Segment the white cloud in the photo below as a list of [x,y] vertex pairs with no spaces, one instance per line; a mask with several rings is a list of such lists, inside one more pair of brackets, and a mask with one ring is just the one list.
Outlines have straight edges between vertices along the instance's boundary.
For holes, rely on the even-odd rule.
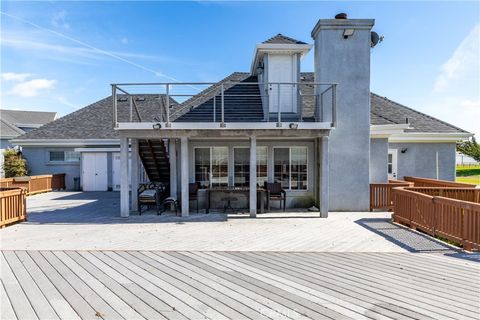
[[75,105],[69,101],[65,98],[61,96],[57,96],[56,99],[58,101],[63,104],[72,108],[76,109],[79,107]]
[[34,79],[20,83],[14,86],[10,93],[14,95],[25,97],[30,97],[37,96],[40,92],[40,91],[52,88],[56,84],[56,80],[40,79]]
[[442,65],[440,73],[437,78],[433,89],[437,92],[441,92],[448,88],[451,84],[451,83],[462,79],[469,76],[473,71],[478,77],[478,71],[480,66],[479,62],[480,50],[480,24],[477,24],[471,31],[469,34],[460,44],[449,59]]
[[6,81],[23,81],[27,78],[31,76],[31,74],[27,73],[18,73],[10,72],[6,72],[1,74],[1,78]]
[[67,21],[66,16],[67,18],[67,12],[66,10],[62,10],[60,11],[55,13],[52,18],[51,21],[52,26],[63,29],[70,29],[70,25]]
[[124,37],[120,40],[122,44],[127,44],[128,42],[128,38]]

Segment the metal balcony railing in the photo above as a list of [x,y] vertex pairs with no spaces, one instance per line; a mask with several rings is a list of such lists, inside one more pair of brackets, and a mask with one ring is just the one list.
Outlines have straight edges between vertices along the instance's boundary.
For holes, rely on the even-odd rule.
[[333,128],[336,124],[336,83],[297,82],[276,82],[268,83],[244,81],[227,81],[215,83],[134,83],[112,84],[112,94],[114,127],[118,127],[118,123],[133,122],[144,122],[159,123],[161,127],[171,127],[172,122],[209,122],[218,123],[220,127],[225,127],[228,122],[276,122],[280,128],[283,122],[317,122],[330,123]]

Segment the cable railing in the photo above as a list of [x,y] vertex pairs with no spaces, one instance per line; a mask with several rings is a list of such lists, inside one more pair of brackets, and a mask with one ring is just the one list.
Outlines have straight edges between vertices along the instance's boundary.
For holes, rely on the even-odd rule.
[[329,123],[332,128],[336,126],[336,83],[302,82],[271,82],[225,81],[218,83],[130,83],[112,84],[113,124],[117,128],[119,123],[145,122],[152,123],[160,128],[170,128],[174,122],[193,123],[218,123],[220,127],[225,127],[228,122],[275,122],[277,127],[281,127],[283,122],[316,122]]

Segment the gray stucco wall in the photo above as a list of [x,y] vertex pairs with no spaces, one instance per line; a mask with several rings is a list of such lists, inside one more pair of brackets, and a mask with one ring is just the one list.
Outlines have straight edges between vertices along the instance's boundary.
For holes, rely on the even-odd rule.
[[[373,20],[320,20],[314,31],[315,49],[315,82],[338,83],[337,92],[337,125],[330,135],[329,152],[329,211],[365,211],[369,209],[370,153],[370,30],[373,25]],[[347,39],[343,38],[343,33],[346,28],[355,30],[355,34]]]
[[59,163],[55,163],[49,162],[49,151],[74,151],[74,148],[58,148],[54,147],[50,148],[40,147],[23,147],[22,150],[24,156],[27,160],[30,175],[52,174],[57,173],[66,173],[65,181],[67,189],[73,189],[74,187],[73,181],[74,177],[80,177],[80,163],[69,163],[65,162]]
[[[455,177],[456,143],[389,143],[389,149],[398,149],[398,176],[401,180],[405,176],[415,176],[429,178],[436,178],[436,152],[438,152],[439,162],[439,179],[455,181]],[[402,154],[401,150],[406,148],[406,151]]]
[[387,165],[388,143],[388,138],[381,138],[377,139],[371,139],[370,148],[370,183],[382,183],[387,182],[388,178]]

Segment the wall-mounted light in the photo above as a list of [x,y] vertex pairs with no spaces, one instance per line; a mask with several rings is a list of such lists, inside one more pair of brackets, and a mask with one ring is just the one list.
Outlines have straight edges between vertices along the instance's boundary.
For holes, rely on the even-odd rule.
[[154,130],[157,130],[162,128],[162,125],[159,123],[154,123],[156,124],[152,124],[154,125],[152,126]]
[[290,123],[289,126],[290,129],[298,129],[298,124],[296,123]]
[[344,39],[348,39],[351,35],[352,37],[355,31],[354,29],[345,29],[343,33],[343,35]]
[[401,151],[401,153],[406,153],[408,149],[409,148],[402,148]]

